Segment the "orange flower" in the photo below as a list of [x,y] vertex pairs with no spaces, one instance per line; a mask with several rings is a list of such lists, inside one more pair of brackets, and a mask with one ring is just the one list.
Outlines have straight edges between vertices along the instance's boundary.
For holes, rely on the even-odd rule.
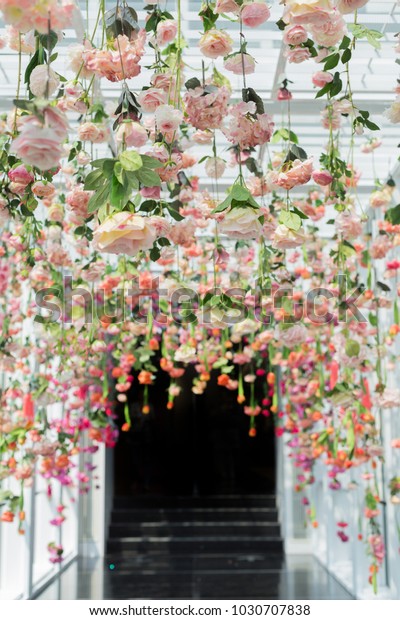
[[139,373],[138,378],[138,380],[140,384],[145,385],[151,385],[152,383],[153,376],[151,372],[149,371],[143,370]]
[[230,379],[228,375],[226,374],[220,374],[217,380],[219,386],[221,386],[226,387],[229,383]]
[[237,397],[237,400],[238,404],[242,404],[244,403],[246,399],[244,395],[240,395],[240,393]]
[[65,468],[69,466],[69,459],[67,455],[61,454],[63,455],[58,456],[55,462],[57,468]]
[[150,413],[150,409],[149,405],[144,405],[142,408],[142,413],[146,415]]
[[122,426],[120,431],[127,432],[130,430],[131,426],[129,423],[125,422]]
[[169,401],[167,404],[167,408],[168,410],[172,410],[174,408],[174,404],[173,401]]
[[5,522],[13,522],[14,518],[14,513],[8,510],[3,513],[0,518],[0,521]]
[[249,429],[249,437],[256,437],[257,433],[256,428],[254,427]]
[[112,374],[111,372],[113,378],[119,378],[124,375],[124,371],[119,367],[115,367],[114,369],[113,367]]
[[268,385],[273,386],[275,383],[275,375],[273,372],[269,372],[266,377],[266,382],[267,380]]

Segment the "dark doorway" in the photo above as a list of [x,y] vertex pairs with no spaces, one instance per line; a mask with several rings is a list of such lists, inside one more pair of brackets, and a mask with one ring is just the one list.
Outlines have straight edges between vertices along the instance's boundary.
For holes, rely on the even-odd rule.
[[[154,384],[149,388],[150,412],[146,416],[142,412],[143,388],[137,382],[136,376],[128,396],[132,424],[130,432],[121,432],[115,452],[115,494],[119,496],[140,495],[201,495],[258,494],[275,493],[275,438],[272,418],[260,414],[255,418],[257,433],[255,437],[249,437],[249,419],[237,403],[237,394],[217,385],[218,371],[213,371],[204,395],[196,396],[191,390],[195,370],[190,366],[179,381],[182,390],[172,410],[166,409],[169,376],[160,370]],[[123,423],[123,407],[118,408],[119,428]],[[256,381],[266,381],[264,376]]]

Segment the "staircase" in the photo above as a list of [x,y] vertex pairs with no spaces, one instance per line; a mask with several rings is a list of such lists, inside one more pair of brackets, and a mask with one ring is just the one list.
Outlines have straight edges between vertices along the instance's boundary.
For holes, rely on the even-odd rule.
[[121,598],[256,598],[268,598],[268,588],[275,588],[283,560],[283,547],[274,496],[233,496],[179,497],[115,497],[107,547],[107,564],[113,568],[105,585],[105,593],[110,599]]

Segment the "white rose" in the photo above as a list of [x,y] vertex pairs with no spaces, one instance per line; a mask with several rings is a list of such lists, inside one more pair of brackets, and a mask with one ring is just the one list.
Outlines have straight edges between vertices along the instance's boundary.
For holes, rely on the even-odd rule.
[[226,166],[224,160],[218,157],[209,157],[205,165],[205,169],[207,174],[210,178],[217,179],[221,177],[224,174]]
[[258,218],[259,216],[257,212],[251,207],[246,208],[238,207],[225,212],[225,218],[218,224],[220,232],[234,239],[257,239],[262,233],[262,227]]
[[50,97],[57,89],[59,87],[60,81],[58,76],[52,68],[45,65],[38,65],[33,70],[30,76],[29,85],[32,94],[37,97]]
[[174,358],[175,362],[181,362],[186,363],[195,362],[197,359],[196,353],[196,349],[187,345],[183,345],[177,349],[174,354]]

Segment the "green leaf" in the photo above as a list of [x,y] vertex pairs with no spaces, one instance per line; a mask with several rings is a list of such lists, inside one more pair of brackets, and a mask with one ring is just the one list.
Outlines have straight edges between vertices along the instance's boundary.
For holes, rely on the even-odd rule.
[[324,62],[324,71],[328,71],[336,67],[338,64],[340,60],[340,54],[338,53],[334,53],[326,58]]
[[299,209],[297,207],[293,206],[292,207],[291,211],[298,215],[300,218],[304,220],[309,219],[309,216],[308,216]]
[[280,212],[279,219],[279,223],[284,225],[291,230],[298,231],[301,227],[302,221],[298,214],[288,211],[284,210]]
[[150,251],[150,259],[155,262],[156,261],[160,258],[161,254],[160,249],[155,245]]
[[275,131],[271,140],[271,144],[272,142],[274,144],[279,142],[280,140],[289,141],[295,144],[298,144],[298,139],[297,135],[293,132],[285,128],[282,128],[276,131]]
[[185,218],[178,211],[173,208],[169,206],[168,205],[167,209],[172,218],[177,221],[181,221]]
[[339,47],[340,51],[341,50],[347,49],[350,46],[351,40],[348,36],[344,36],[342,41]]
[[372,326],[375,327],[378,325],[378,320],[376,315],[371,313],[369,313],[368,318],[369,321]]
[[89,173],[85,180],[84,187],[85,190],[94,190],[98,189],[100,180],[103,176],[103,172],[101,169],[97,169]]
[[331,83],[327,83],[323,88],[318,91],[315,98],[320,98],[326,94],[330,92],[331,88],[332,82]]
[[346,342],[345,348],[345,352],[347,356],[352,357],[357,357],[359,354],[361,349],[360,345],[357,341],[350,339]]
[[52,30],[51,30],[47,33],[43,34],[39,34],[39,40],[42,46],[50,52],[52,51],[58,42],[58,36],[56,32]]
[[288,154],[286,158],[285,162],[298,160],[305,161],[308,157],[306,151],[297,145],[293,143],[290,147]]
[[386,292],[390,292],[391,290],[391,288],[386,284],[382,282],[378,281],[377,280],[377,285],[382,291]]
[[394,311],[394,321],[398,326],[400,322],[400,317],[399,310],[397,302],[397,300],[395,300],[393,309]]
[[379,131],[380,129],[380,127],[374,123],[368,120],[365,120],[364,123],[365,126],[372,131]]
[[154,210],[157,206],[157,202],[154,200],[145,200],[140,206],[140,211],[149,212],[147,213],[154,211]]
[[159,175],[154,171],[150,169],[142,168],[136,171],[136,175],[141,184],[147,187],[161,187],[161,181]]
[[162,164],[161,164],[159,160],[153,157],[145,155],[141,155],[143,166],[144,167],[153,169],[160,168]]
[[385,220],[390,222],[392,225],[396,225],[400,224],[400,204],[399,204],[392,208],[387,210],[385,214]]
[[186,81],[185,84],[186,89],[189,90],[194,89],[202,85],[201,84],[200,80],[196,77],[193,77]]
[[110,191],[110,187],[109,183],[105,183],[102,188],[95,192],[95,193],[90,199],[88,205],[88,214],[92,213],[96,211],[104,205],[106,204],[109,198]]
[[342,55],[341,60],[341,61],[343,64],[347,64],[351,59],[352,55],[352,53],[350,49],[345,49],[345,50]]
[[119,160],[124,170],[131,171],[136,171],[140,169],[143,165],[143,161],[141,156],[138,152],[134,150],[125,151],[119,155]]

